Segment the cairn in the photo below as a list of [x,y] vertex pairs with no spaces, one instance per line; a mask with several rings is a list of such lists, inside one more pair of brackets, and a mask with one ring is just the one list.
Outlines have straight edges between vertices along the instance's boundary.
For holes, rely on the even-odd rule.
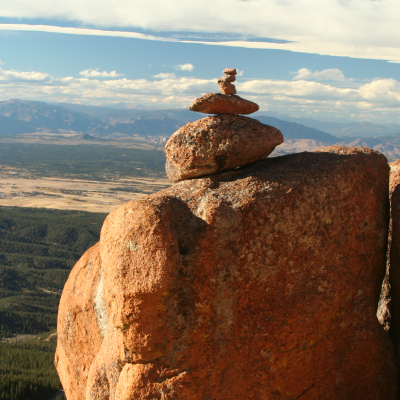
[[217,173],[242,166],[266,158],[283,140],[282,133],[276,128],[266,125],[255,119],[242,116],[258,111],[260,107],[255,103],[236,95],[236,89],[232,82],[236,81],[236,69],[226,68],[223,76],[218,81],[222,93],[209,93],[195,100],[188,108],[192,111],[210,114],[215,114],[187,124],[174,133],[166,143],[165,150],[167,159],[166,166],[167,177],[174,182],[190,179]]

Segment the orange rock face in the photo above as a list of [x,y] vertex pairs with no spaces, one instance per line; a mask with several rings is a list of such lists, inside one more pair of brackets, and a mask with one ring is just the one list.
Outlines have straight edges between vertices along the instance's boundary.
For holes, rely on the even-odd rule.
[[68,400],[80,400],[86,398],[86,385],[89,370],[96,355],[100,349],[107,322],[101,315],[102,309],[104,316],[105,305],[102,294],[103,288],[101,274],[101,265],[99,251],[99,243],[86,252],[74,267],[64,288],[60,302],[58,317],[58,343],[55,358],[55,364]]
[[[389,238],[390,256],[390,264],[388,270],[389,279],[391,287],[391,293],[392,294],[381,300],[390,300],[393,306],[391,314],[390,329],[396,347],[397,357],[400,361],[400,275],[400,160],[399,160],[390,164],[390,187],[391,217],[391,226]],[[383,303],[380,308],[386,311],[386,317],[391,312],[382,307],[387,304]],[[383,291],[388,291],[387,282],[384,282]],[[385,316],[382,311],[380,312]]]
[[[381,297],[379,302],[377,316],[379,321],[386,331],[389,331],[392,324],[392,331],[396,331],[400,333],[400,313],[396,316],[394,321],[392,321],[392,302],[391,277],[390,266],[391,262],[390,258],[392,257],[395,265],[393,273],[396,273],[396,269],[400,274],[400,259],[398,254],[398,250],[394,249],[391,257],[391,253],[393,224],[393,217],[398,218],[397,214],[400,209],[396,210],[396,203],[393,209],[393,196],[396,189],[400,182],[400,159],[390,164],[389,194],[391,215],[389,227],[386,273],[382,286]],[[400,277],[393,277],[399,282],[394,282],[395,287],[400,289]],[[400,297],[395,294],[396,300],[396,304],[400,304]],[[395,203],[398,202],[398,195],[394,197]],[[397,288],[395,293],[399,293]],[[396,244],[398,247],[400,244]]]
[[250,114],[259,110],[259,106],[255,103],[235,95],[226,95],[219,93],[209,93],[199,98],[198,98],[190,105],[189,110],[209,114],[225,114],[229,115],[244,114]]
[[[105,220],[100,239],[101,273],[91,275],[84,272],[89,262],[81,259],[68,281],[61,305],[58,331],[78,332],[72,336],[74,353],[70,352],[66,332],[58,344],[58,371],[79,371],[73,367],[87,365],[80,358],[82,352],[92,352],[89,358],[93,359],[89,373],[60,374],[64,387],[86,383],[86,396],[72,395],[67,400],[148,400],[152,399],[205,400],[293,400],[303,398],[309,400],[395,400],[397,390],[396,369],[392,344],[375,316],[381,283],[385,272],[387,221],[388,166],[384,156],[369,149],[331,147],[312,153],[303,153],[263,160],[243,168],[205,178],[182,182],[150,196],[128,203],[113,211]],[[82,309],[91,304],[92,319],[87,329],[81,322],[71,326],[67,317],[71,309]],[[100,329],[93,328],[96,324],[104,328],[104,337],[100,349],[88,342],[97,342]],[[101,276],[103,298],[97,301],[98,285],[96,276]],[[95,314],[95,304],[105,304],[106,310]],[[77,359],[66,360],[61,353]]]
[[206,175],[237,167],[265,158],[273,151],[275,147],[283,142],[283,137],[280,131],[270,126],[263,124],[257,120],[245,117],[233,115],[219,115],[204,118],[187,124],[172,135],[165,146],[167,161],[166,171],[168,176],[173,182]]

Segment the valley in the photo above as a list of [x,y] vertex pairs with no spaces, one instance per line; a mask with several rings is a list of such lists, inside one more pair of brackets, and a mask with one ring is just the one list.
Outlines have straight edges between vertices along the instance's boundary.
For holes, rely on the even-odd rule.
[[[51,178],[36,178],[32,179],[22,178],[4,177],[0,179],[0,205],[5,206],[31,207],[38,208],[51,208],[65,210],[80,210],[92,212],[96,212],[109,213],[115,208],[129,201],[134,200],[143,196],[160,190],[169,186],[170,182],[165,179],[159,179],[143,178],[134,180],[124,179],[108,182],[73,179]],[[8,174],[12,173],[11,169]]]

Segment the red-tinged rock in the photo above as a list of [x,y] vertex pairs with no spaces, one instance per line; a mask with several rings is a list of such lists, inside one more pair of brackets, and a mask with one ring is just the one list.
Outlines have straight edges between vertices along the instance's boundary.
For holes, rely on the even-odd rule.
[[[397,355],[397,359],[400,360],[400,160],[390,163],[390,179],[389,194],[391,209],[391,222],[389,232],[389,237],[388,246],[390,254],[390,259],[387,272],[389,279],[391,290],[385,299],[385,295],[388,290],[387,279],[387,275],[383,284],[383,292],[381,297],[380,312],[384,316],[390,321],[390,332],[395,344]],[[392,310],[386,305],[392,303]],[[382,322],[386,322],[384,318]]]
[[210,114],[224,114],[229,115],[246,114],[250,114],[259,110],[259,106],[255,103],[235,95],[226,95],[219,93],[209,93],[199,98],[198,98],[190,105],[189,110],[199,112]]
[[226,68],[223,72],[225,73],[223,74],[230,75],[236,75],[237,73],[236,69],[230,68]]
[[[400,183],[400,160],[390,163],[389,195],[391,215],[389,227],[388,240],[387,257],[386,274],[382,284],[381,297],[378,306],[377,316],[379,321],[386,331],[389,331],[392,324],[392,296],[390,270],[390,263],[391,265],[390,256],[392,243],[393,217],[392,198],[395,190]],[[400,326],[393,327],[394,330],[398,330],[400,333]],[[392,257],[396,259],[395,250]],[[397,298],[395,303],[399,304]],[[397,286],[400,282],[400,277]],[[400,318],[400,313],[397,318]]]
[[174,182],[215,173],[245,165],[267,157],[277,146],[283,142],[283,137],[280,131],[273,127],[263,124],[257,120],[237,115],[218,115],[204,118],[187,124],[172,135],[165,146],[165,151],[167,159],[166,170],[168,177]]
[[[95,358],[90,369],[85,400],[147,400],[152,399],[217,400],[258,399],[357,400],[395,400],[397,391],[396,365],[392,342],[375,317],[380,286],[385,270],[387,219],[388,166],[384,155],[368,149],[336,147],[264,160],[240,169],[200,179],[182,182],[157,193],[126,204],[113,211],[106,219],[101,233],[100,246],[104,299],[108,316],[104,340],[96,355],[94,347],[87,347],[92,331],[81,324],[69,328],[78,331],[70,365],[80,356],[80,351],[92,351]],[[87,293],[93,279],[80,279],[81,291]],[[64,316],[75,303],[63,302]],[[80,380],[79,376],[71,374],[70,380]]]
[[228,82],[221,82],[220,84],[219,82],[220,89],[222,93],[228,95],[232,95],[236,94],[236,90],[235,85],[232,84]]
[[68,400],[86,400],[86,391],[88,372],[96,355],[100,349],[107,322],[106,310],[103,295],[103,290],[101,274],[101,266],[99,254],[99,245],[97,244],[86,252],[74,267],[63,290],[59,307],[57,329],[58,337],[57,349],[55,357],[55,365]]
[[224,82],[228,82],[230,83],[235,82],[236,78],[235,75],[229,75],[225,74],[223,77],[219,78],[218,83]]

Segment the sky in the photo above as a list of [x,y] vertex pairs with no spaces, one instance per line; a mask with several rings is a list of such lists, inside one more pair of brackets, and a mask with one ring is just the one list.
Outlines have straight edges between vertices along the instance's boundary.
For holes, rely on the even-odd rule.
[[2,0],[0,4],[0,100],[20,99],[148,109],[187,108],[195,98],[206,93],[219,91],[217,81],[225,67],[238,69],[236,88],[240,96],[258,103],[261,111],[272,111],[297,116],[334,121],[341,120],[400,124],[400,3],[396,0],[204,0],[200,2],[185,0],[67,0]]

